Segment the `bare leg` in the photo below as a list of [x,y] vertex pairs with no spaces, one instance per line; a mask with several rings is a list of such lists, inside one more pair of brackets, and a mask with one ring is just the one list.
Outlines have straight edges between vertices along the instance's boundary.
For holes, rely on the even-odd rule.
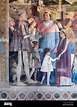
[[27,81],[29,78],[29,67],[28,60],[28,56],[27,51],[23,51],[23,57],[24,65],[25,73],[27,77]]
[[22,66],[21,57],[21,51],[18,51],[18,59],[17,72],[17,83],[20,82],[21,70]]
[[50,72],[47,72],[47,85],[49,85],[50,76]]
[[25,73],[27,77],[27,78],[26,82],[31,83],[37,83],[35,82],[31,79],[31,75],[29,71],[29,64],[28,59],[28,55],[27,51],[23,51],[23,57],[24,67]]
[[42,84],[46,76],[46,72],[44,72],[41,82],[41,84]]
[[14,74],[13,77],[13,81],[16,82],[16,80],[17,74]]
[[34,77],[35,82],[37,78],[37,74],[38,68],[35,68]]

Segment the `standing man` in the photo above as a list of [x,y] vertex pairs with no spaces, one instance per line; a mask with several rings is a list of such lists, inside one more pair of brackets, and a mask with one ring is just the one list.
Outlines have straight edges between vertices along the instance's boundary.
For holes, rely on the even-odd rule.
[[[40,47],[43,51],[41,53],[40,51],[41,63],[42,63],[44,57],[44,49],[46,48],[50,48],[50,56],[51,58],[55,58],[56,57],[57,49],[59,42],[59,30],[56,24],[52,22],[54,21],[51,20],[51,13],[49,11],[45,11],[43,15],[44,21],[38,25],[37,32],[40,32],[41,34],[41,38],[39,40],[39,49]],[[51,75],[51,83],[54,83],[52,84],[56,83],[55,70],[56,70],[55,65],[57,63],[54,62],[52,63],[54,70]]]
[[18,18],[15,25],[15,28],[12,41],[11,46],[10,52],[11,51],[21,51],[19,50],[26,51],[30,51],[30,43],[29,39],[30,35],[29,36],[28,26],[27,15],[25,10],[22,9],[18,11]]
[[29,40],[30,34],[29,36],[28,26],[27,15],[25,10],[22,9],[18,11],[18,19],[16,23],[14,32],[12,41],[11,46],[11,50],[9,51],[18,51],[18,59],[17,74],[17,83],[18,85],[22,85],[24,83],[21,83],[20,76],[21,78],[21,73],[22,71],[25,72],[27,79],[28,81],[29,79],[29,69],[28,56],[28,52],[32,51],[31,50],[30,39]]

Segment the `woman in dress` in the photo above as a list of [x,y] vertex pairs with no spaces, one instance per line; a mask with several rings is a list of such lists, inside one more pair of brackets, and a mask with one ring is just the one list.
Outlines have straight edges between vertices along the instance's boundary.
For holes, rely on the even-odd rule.
[[70,45],[70,41],[66,36],[66,30],[64,29],[62,29],[60,33],[61,40],[58,46],[57,51],[57,57],[59,54],[60,60],[59,59],[56,63],[56,71],[57,85],[71,85],[71,75],[72,77],[71,72],[71,60]]

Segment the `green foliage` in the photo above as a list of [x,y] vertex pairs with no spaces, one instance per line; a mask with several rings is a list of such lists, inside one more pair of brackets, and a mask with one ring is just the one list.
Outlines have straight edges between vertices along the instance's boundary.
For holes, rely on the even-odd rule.
[[65,9],[66,7],[66,11],[72,12],[75,11],[73,12],[77,11],[77,6],[66,6]]

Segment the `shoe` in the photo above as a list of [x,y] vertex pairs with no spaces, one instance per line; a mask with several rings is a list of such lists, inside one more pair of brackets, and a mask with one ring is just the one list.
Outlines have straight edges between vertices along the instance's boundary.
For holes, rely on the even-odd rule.
[[15,85],[18,83],[14,82],[11,84]]
[[39,83],[42,84],[42,82]]
[[38,82],[31,79],[29,79],[25,82],[30,83],[36,83]]
[[47,86],[50,86],[50,84],[47,84]]
[[17,85],[20,86],[24,86],[27,85],[22,82],[17,82]]

